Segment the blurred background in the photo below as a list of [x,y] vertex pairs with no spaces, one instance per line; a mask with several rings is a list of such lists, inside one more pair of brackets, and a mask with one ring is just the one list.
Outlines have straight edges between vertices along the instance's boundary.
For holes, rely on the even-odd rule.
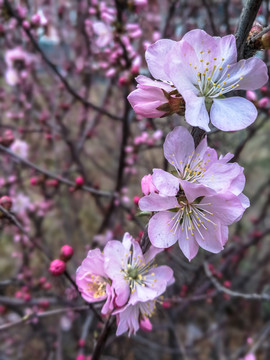
[[[102,326],[75,291],[71,280],[89,249],[104,246],[109,239],[120,239],[127,230],[140,241],[148,218],[138,216],[138,201],[142,194],[140,184],[141,178],[156,168],[168,169],[162,146],[167,133],[178,125],[188,126],[183,117],[176,114],[164,118],[150,119],[136,115],[127,101],[127,96],[136,86],[135,78],[140,74],[149,75],[144,56],[147,47],[162,37],[178,40],[189,30],[199,27],[212,35],[224,36],[235,32],[245,0],[106,0],[46,0],[6,1],[0,0],[0,204],[14,215],[20,227],[0,211],[0,360],[39,359],[89,360]],[[242,93],[258,107],[258,119],[247,129],[232,134],[213,130],[208,137],[209,145],[217,149],[218,154],[234,153],[237,162],[245,168],[246,184],[244,192],[250,199],[251,205],[240,222],[230,228],[229,240],[222,254],[213,255],[202,250],[190,264],[176,245],[159,256],[159,263],[168,264],[174,269],[176,281],[168,290],[152,318],[153,330],[148,333],[140,331],[133,337],[116,337],[114,328],[108,339],[102,359],[209,360],[270,360],[270,300],[244,298],[241,294],[270,294],[269,236],[270,230],[269,209],[270,205],[269,88],[265,85],[260,91]],[[72,246],[75,254],[67,264],[68,276],[53,277],[48,270],[51,260],[59,257],[60,248],[66,244]],[[256,20],[259,28],[269,25],[269,0],[263,1]],[[211,275],[226,289],[242,293],[236,296],[219,289],[211,281]],[[256,53],[269,66],[269,50]],[[205,272],[204,260],[210,265]]]

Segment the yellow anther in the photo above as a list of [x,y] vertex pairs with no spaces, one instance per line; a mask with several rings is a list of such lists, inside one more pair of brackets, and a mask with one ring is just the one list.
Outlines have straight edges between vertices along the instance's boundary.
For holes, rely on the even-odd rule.
[[205,69],[206,73],[209,69],[207,68]]
[[211,78],[209,77],[207,79],[209,82]]
[[222,58],[222,61],[224,61],[224,58]]
[[214,60],[217,60],[216,56],[215,58],[214,56]]
[[204,76],[205,76],[205,73],[201,74]]
[[206,65],[209,65],[209,62],[206,62]]
[[224,81],[223,84],[226,85],[226,81]]
[[190,67],[192,64],[193,63],[189,63]]
[[197,69],[197,66],[194,66],[194,69]]
[[220,87],[220,84],[218,84],[217,87]]
[[243,76],[241,76],[240,79],[241,81],[243,78]]
[[208,54],[209,53],[212,51],[208,50]]
[[228,63],[227,65],[228,69],[230,65]]
[[199,72],[198,71],[197,76],[200,76],[202,74]]
[[200,59],[200,62],[203,62],[203,59]]
[[219,67],[220,72],[222,70],[224,69],[221,67]]

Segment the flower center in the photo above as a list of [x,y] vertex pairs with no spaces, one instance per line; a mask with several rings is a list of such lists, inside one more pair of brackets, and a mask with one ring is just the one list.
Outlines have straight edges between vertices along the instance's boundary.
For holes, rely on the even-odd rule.
[[215,226],[217,225],[211,220],[211,216],[214,214],[206,208],[212,204],[210,203],[196,203],[196,199],[192,204],[188,203],[187,199],[184,201],[179,201],[179,209],[175,216],[167,224],[172,227],[170,230],[174,236],[179,229],[180,226],[182,232],[183,230],[186,235],[186,239],[188,240],[190,235],[194,236],[195,231],[201,236],[202,240],[205,240],[204,236],[202,232],[207,231],[207,223],[211,223]]
[[[208,154],[208,159],[203,159],[201,158],[199,153],[197,153],[195,157],[193,151],[192,153],[185,162],[184,164],[183,160],[178,161],[175,156],[175,154],[172,154],[172,155],[174,159],[171,163],[174,167],[178,176],[183,180],[186,180],[193,183],[196,182],[200,182],[200,180],[205,174],[209,166],[209,162],[211,161],[210,156],[210,154]],[[213,177],[213,175],[210,176]]]
[[[143,286],[141,287],[149,286],[153,286],[153,282],[158,281],[152,277],[155,276],[155,272],[150,273],[151,269],[158,266],[151,261],[145,264],[140,256],[135,257],[133,253],[133,249],[131,248],[129,260],[125,263],[122,258],[122,267],[121,272],[123,273],[123,277],[129,285],[130,289],[131,289],[131,293],[134,293],[136,286]],[[125,255],[128,256],[128,254]]]
[[106,295],[106,284],[107,284],[106,280],[102,277],[98,275],[93,275],[93,273],[90,277],[90,279],[87,284],[88,285],[87,290],[94,298],[97,298],[102,297]]
[[218,59],[217,57],[213,57],[210,50],[206,51],[202,50],[197,56],[199,62],[196,62],[195,66],[190,61],[189,64],[192,70],[192,71],[196,73],[197,83],[193,85],[200,91],[200,96],[204,96],[206,98],[215,98],[221,96],[230,91],[238,87],[239,87],[239,83],[243,78],[242,74],[239,78],[231,77],[229,70],[231,64],[228,64],[225,58]]

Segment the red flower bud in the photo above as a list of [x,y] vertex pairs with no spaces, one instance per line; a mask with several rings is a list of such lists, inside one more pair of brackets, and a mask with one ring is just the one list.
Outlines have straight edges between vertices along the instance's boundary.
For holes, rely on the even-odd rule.
[[74,252],[72,247],[68,245],[65,245],[61,247],[60,254],[60,259],[64,261],[65,262],[66,262],[71,259],[71,256],[72,258]]
[[77,177],[75,180],[76,185],[79,186],[83,186],[84,185],[84,181],[83,177]]
[[53,276],[58,276],[64,273],[66,269],[66,265],[64,261],[57,259],[56,259],[51,262],[49,270]]
[[12,205],[12,201],[10,197],[8,196],[2,196],[0,199],[0,205],[5,209],[8,211],[11,209]]

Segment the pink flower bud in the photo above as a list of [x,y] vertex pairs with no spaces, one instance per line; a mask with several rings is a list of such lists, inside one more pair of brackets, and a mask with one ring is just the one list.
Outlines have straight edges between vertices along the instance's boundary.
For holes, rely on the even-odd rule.
[[45,186],[52,187],[57,187],[59,185],[59,181],[56,179],[49,179],[47,180],[46,180],[45,184],[47,185]]
[[250,90],[249,89],[246,93],[246,96],[248,100],[252,101],[256,101],[257,97],[255,92]]
[[22,24],[25,29],[29,29],[30,27],[30,25],[28,21],[24,20]]
[[78,344],[79,347],[84,347],[85,345],[85,340],[83,339],[79,339]]
[[61,247],[60,254],[60,259],[64,261],[65,262],[66,262],[71,259],[71,258],[73,255],[74,251],[72,247],[68,245],[65,245]]
[[86,359],[85,355],[81,354],[79,354],[78,356],[77,354],[76,360],[86,360]]
[[149,195],[151,193],[155,192],[157,190],[155,186],[153,185],[152,180],[152,175],[150,174],[144,176],[141,181],[141,185],[142,191],[144,195]]
[[50,282],[45,282],[43,286],[43,289],[48,290],[50,290],[52,286]]
[[231,282],[227,280],[228,281],[224,281],[223,285],[225,286],[223,287],[230,288],[231,286]]
[[66,268],[66,265],[64,261],[57,259],[56,259],[51,262],[49,270],[53,276],[58,276],[64,273]]
[[76,185],[79,186],[83,186],[84,185],[84,181],[83,177],[77,177],[75,180]]
[[2,196],[0,199],[0,205],[5,209],[8,211],[11,209],[12,205],[12,201],[10,197],[8,196]]
[[263,97],[263,98],[259,100],[258,104],[259,108],[266,108],[269,102],[269,99],[267,97]]
[[149,318],[146,317],[141,320],[139,326],[140,324],[140,329],[146,332],[151,332],[152,330],[152,325],[149,319]]
[[134,196],[133,201],[135,205],[138,205],[138,203],[140,199],[140,197],[138,196]]
[[166,309],[171,307],[171,303],[167,301],[163,301],[162,303],[162,307]]

